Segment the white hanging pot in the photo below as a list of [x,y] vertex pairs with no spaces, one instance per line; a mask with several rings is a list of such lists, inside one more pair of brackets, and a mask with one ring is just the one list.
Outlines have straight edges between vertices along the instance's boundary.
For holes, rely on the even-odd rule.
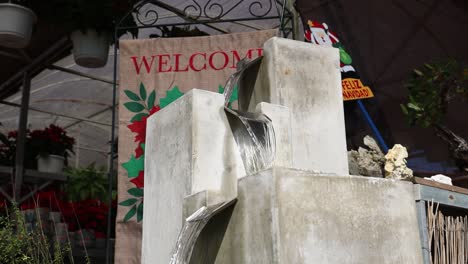
[[39,156],[38,159],[38,171],[42,172],[55,173],[62,173],[64,166],[64,162],[65,158],[63,156],[53,155],[48,155],[44,156]]
[[102,67],[106,65],[108,56],[109,48],[109,38],[108,34],[102,32],[98,33],[93,29],[87,29],[84,33],[80,30],[73,31],[70,36],[73,44],[73,53],[75,61],[79,66],[90,68],[95,68]]
[[9,3],[0,3],[0,45],[5,47],[12,48],[24,48],[29,44],[32,32],[33,24],[35,24],[37,20],[37,17],[33,11],[23,6]]

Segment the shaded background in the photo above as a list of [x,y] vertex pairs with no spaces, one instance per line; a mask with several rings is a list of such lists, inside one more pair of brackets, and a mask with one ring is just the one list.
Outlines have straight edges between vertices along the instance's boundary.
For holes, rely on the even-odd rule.
[[[296,5],[305,26],[309,20],[327,23],[330,30],[334,31],[353,59],[353,64],[361,76],[363,82],[369,85],[374,92],[375,98],[363,100],[389,147],[396,143],[406,146],[410,152],[409,166],[417,172],[436,172],[453,173],[456,169],[449,157],[447,145],[435,135],[431,129],[409,127],[400,109],[400,104],[406,102],[407,91],[404,84],[408,79],[412,70],[424,64],[451,57],[466,67],[468,59],[467,42],[468,15],[467,17],[468,1],[458,0],[383,0],[379,1],[367,0],[346,1],[342,0],[297,0]],[[361,145],[363,136],[372,133],[354,102],[345,102],[346,124],[348,139],[348,149],[354,149]],[[449,107],[449,111],[444,123],[458,135],[468,139],[468,102],[454,101]]]

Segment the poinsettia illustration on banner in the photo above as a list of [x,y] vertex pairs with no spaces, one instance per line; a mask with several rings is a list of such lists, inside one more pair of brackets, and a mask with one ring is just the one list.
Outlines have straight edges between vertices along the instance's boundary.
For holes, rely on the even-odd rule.
[[[156,99],[156,94],[155,89],[149,93],[142,82],[139,87],[139,94],[129,90],[124,90],[125,94],[131,101],[124,104],[125,108],[135,114],[131,119],[130,123],[127,127],[135,136],[134,140],[136,144],[134,153],[127,162],[123,162],[122,166],[127,172],[127,176],[129,180],[134,186],[126,191],[132,197],[119,203],[120,206],[129,207],[128,211],[124,217],[123,221],[127,222],[135,217],[137,222],[142,221],[143,217],[144,171],[144,153],[146,133],[147,119],[152,115],[176,100],[184,94],[175,86],[166,92],[166,96],[159,99],[159,105],[155,105]],[[239,98],[236,86],[229,101],[230,105]],[[224,93],[224,87],[220,84],[217,92]]]

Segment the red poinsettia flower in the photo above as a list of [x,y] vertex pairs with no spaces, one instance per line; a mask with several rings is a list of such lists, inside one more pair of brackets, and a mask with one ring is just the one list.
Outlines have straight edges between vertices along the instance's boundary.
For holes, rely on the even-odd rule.
[[143,188],[144,186],[144,171],[140,171],[137,177],[132,179],[132,180],[129,181],[131,182],[138,188]]

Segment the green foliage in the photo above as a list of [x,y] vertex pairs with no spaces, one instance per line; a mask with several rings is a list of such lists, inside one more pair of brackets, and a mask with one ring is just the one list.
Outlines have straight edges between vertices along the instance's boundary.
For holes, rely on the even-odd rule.
[[62,246],[57,242],[52,245],[49,244],[49,240],[46,236],[41,228],[35,228],[31,230],[27,230],[25,220],[23,216],[15,206],[10,213],[0,218],[0,263],[23,264],[56,264],[73,263],[73,259],[71,253],[70,245]]
[[85,168],[67,168],[64,173],[69,177],[68,181],[65,186],[65,190],[68,196],[71,201],[80,201],[90,199],[98,199],[102,201],[107,201],[108,197],[108,181],[104,168],[96,168],[94,163]]
[[432,64],[426,64],[422,67],[414,71],[406,86],[409,93],[407,103],[401,105],[402,112],[407,116],[409,124],[413,126],[429,127],[438,125],[442,123],[444,117],[447,112],[449,103],[454,98],[468,99],[467,74],[467,69],[463,70],[457,62],[453,60],[449,60],[444,62]]

